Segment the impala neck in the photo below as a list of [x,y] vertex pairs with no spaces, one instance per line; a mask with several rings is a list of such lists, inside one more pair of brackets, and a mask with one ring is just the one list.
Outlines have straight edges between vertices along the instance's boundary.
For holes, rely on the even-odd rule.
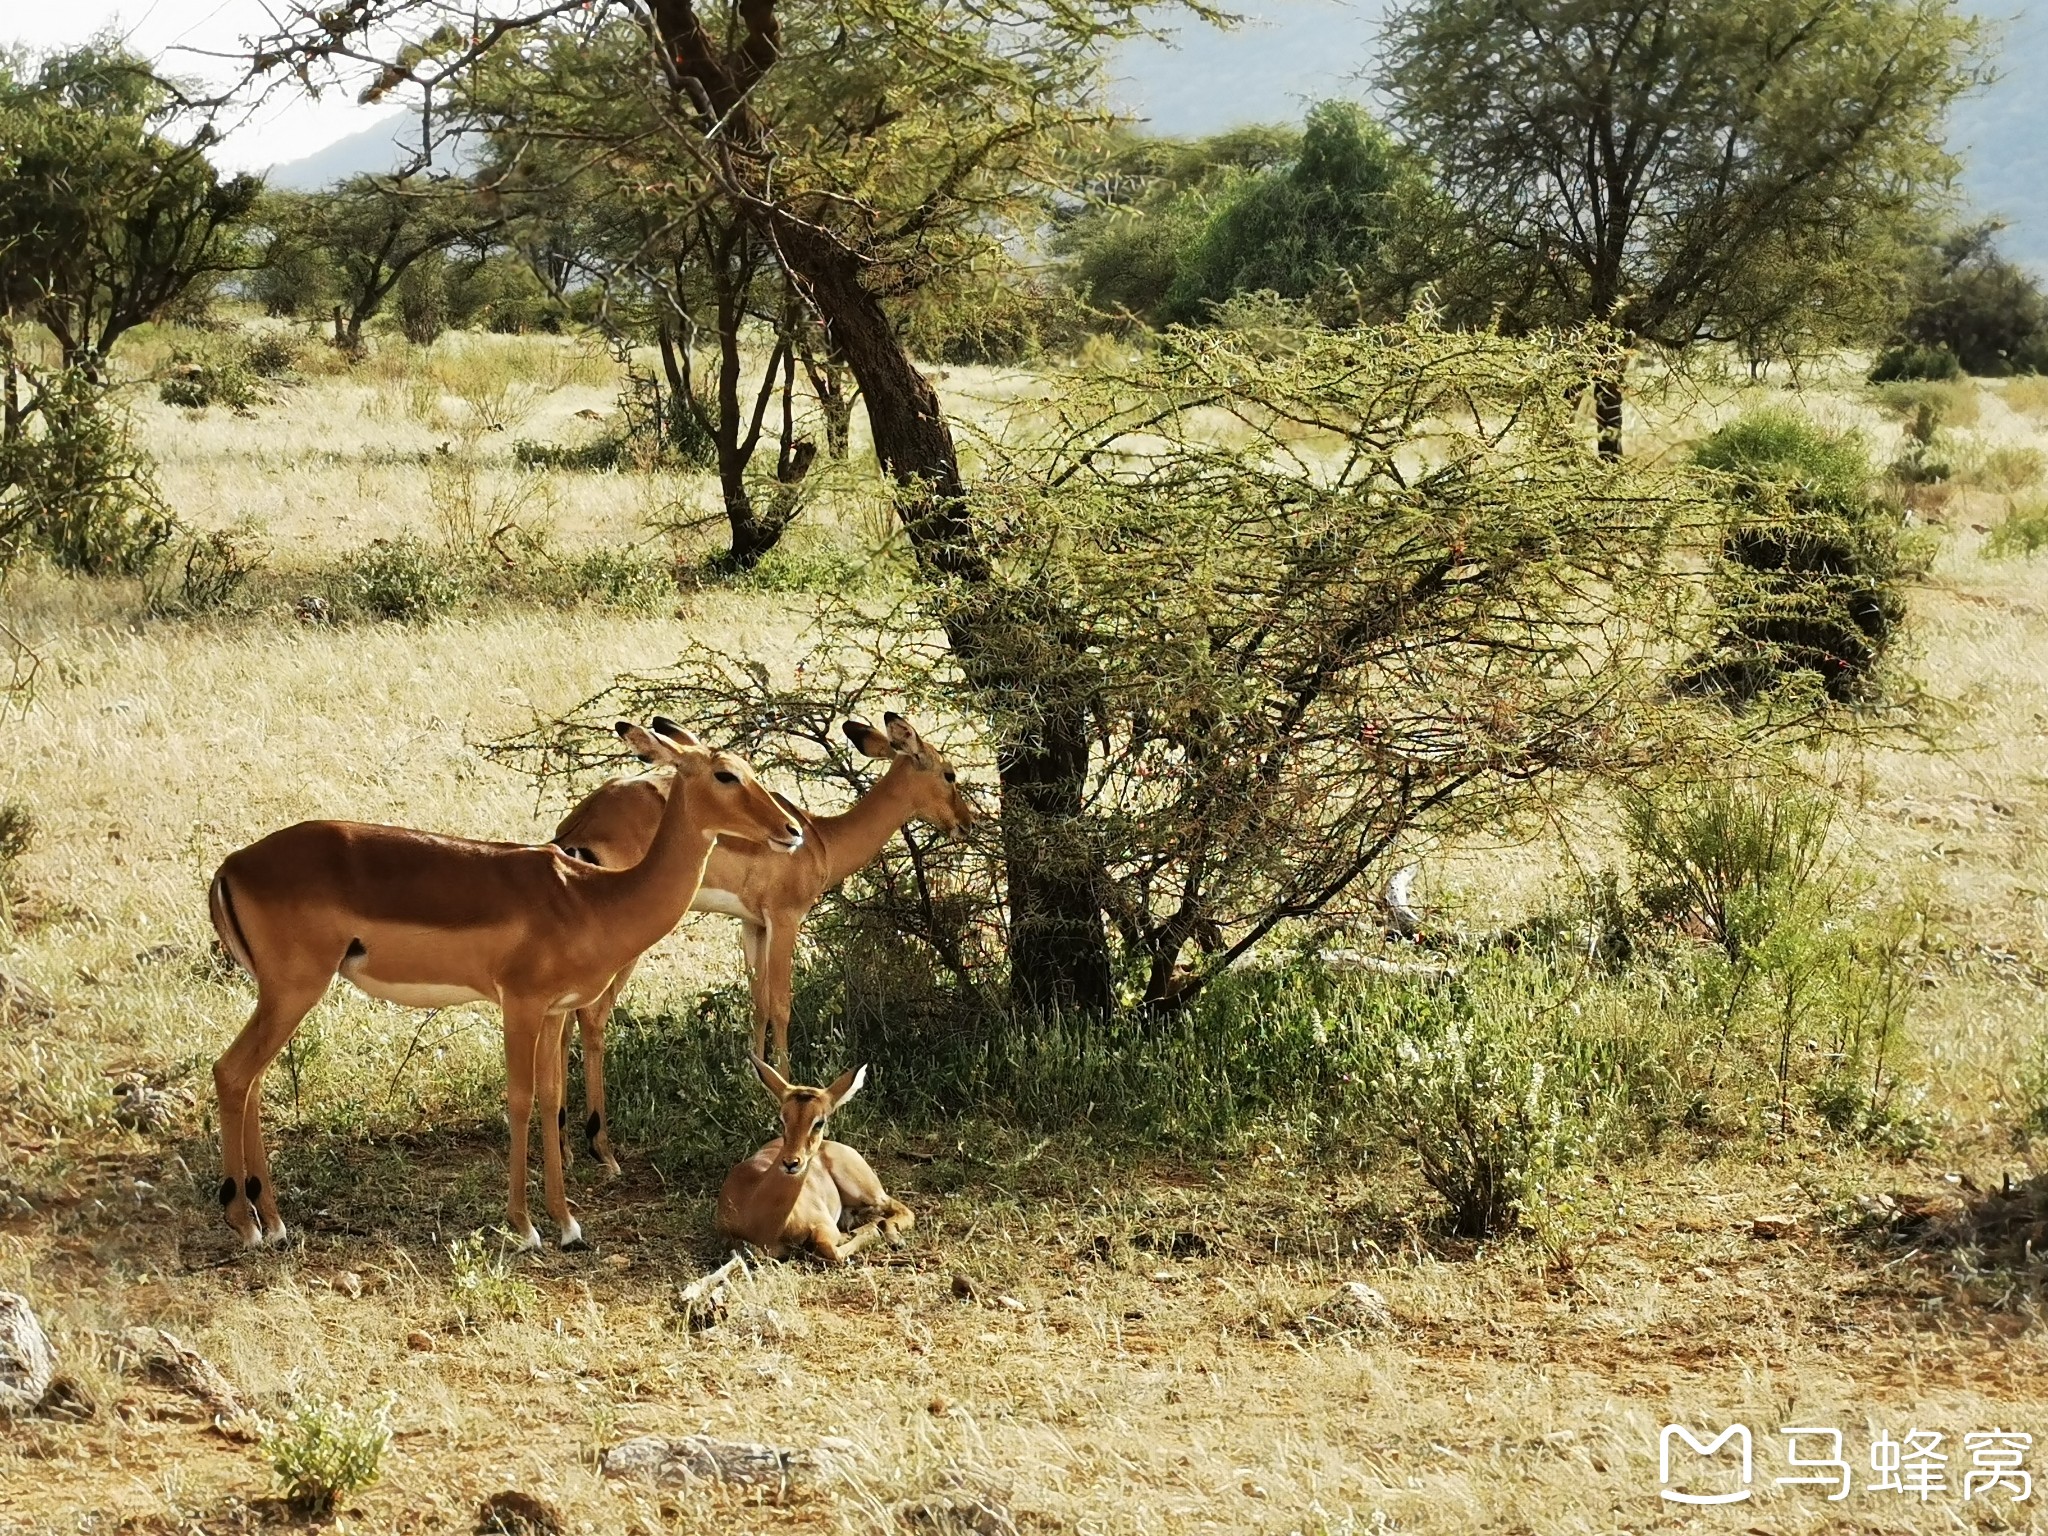
[[845,811],[829,817],[813,818],[823,849],[828,888],[838,884],[874,860],[888,842],[915,814],[912,801],[913,785],[910,775],[914,770],[903,766],[896,760],[879,780]]
[[636,955],[669,933],[680,922],[695,896],[716,838],[693,809],[684,778],[677,775],[652,839],[640,863],[612,872],[613,878],[604,883],[604,893],[614,909],[609,932],[623,943],[634,943]]

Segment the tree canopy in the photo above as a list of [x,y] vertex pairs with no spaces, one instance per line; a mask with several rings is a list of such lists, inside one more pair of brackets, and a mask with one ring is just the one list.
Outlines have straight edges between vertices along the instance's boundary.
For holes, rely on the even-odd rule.
[[0,56],[0,310],[42,324],[58,342],[66,364],[95,373],[122,334],[161,315],[189,292],[246,266],[236,228],[256,201],[261,183],[249,175],[222,179],[205,156],[213,137],[204,126],[182,143],[163,130],[177,104],[172,92],[146,63],[104,40],[31,62],[23,55]]
[[[1978,27],[1947,0],[1408,0],[1389,15],[1380,82],[1398,124],[1469,220],[1506,321],[1524,328],[1603,321],[1635,342],[1671,348],[1755,334],[1760,304],[1780,310],[1803,292],[1824,292],[1955,169],[1941,139],[1946,106],[1977,80]],[[1603,445],[1620,451],[1620,379],[1596,387]],[[1806,318],[1824,330],[1831,312],[1814,306]]]

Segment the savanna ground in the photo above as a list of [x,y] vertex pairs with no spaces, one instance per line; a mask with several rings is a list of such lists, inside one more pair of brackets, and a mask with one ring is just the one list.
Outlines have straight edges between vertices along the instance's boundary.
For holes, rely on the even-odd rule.
[[[0,722],[0,790],[36,819],[0,925],[0,967],[54,1001],[51,1019],[15,1016],[0,1043],[0,1286],[31,1298],[60,1348],[74,1411],[15,1420],[0,1447],[0,1531],[215,1532],[289,1522],[258,1444],[118,1360],[110,1339],[135,1323],[165,1327],[212,1359],[262,1418],[301,1398],[388,1405],[395,1435],[379,1482],[342,1502],[336,1530],[472,1530],[484,1496],[517,1487],[557,1505],[573,1530],[912,1529],[899,1501],[963,1487],[1010,1508],[1021,1530],[1177,1532],[2037,1529],[2043,1499],[1962,1498],[1963,1433],[2003,1427],[2043,1438],[2029,1465],[2048,1473],[2048,1365],[2030,1250],[1994,1258],[1950,1239],[1977,1194],[2040,1172],[2017,1084],[2041,1040],[2048,971],[2048,559],[1990,558],[1986,533],[2029,496],[2048,437],[2048,392],[2029,382],[1956,386],[1951,443],[1995,470],[1927,505],[1941,552],[1911,598],[1914,670],[1951,708],[1939,748],[1872,747],[1840,832],[1862,868],[1926,914],[1907,1071],[1929,1139],[1904,1154],[1828,1137],[1673,1133],[1653,1156],[1602,1169],[1545,1234],[1477,1245],[1449,1238],[1407,1154],[1275,1133],[1193,1156],[1106,1134],[1022,1128],[1003,1114],[900,1122],[870,1099],[837,1122],[919,1217],[906,1248],[873,1250],[844,1272],[770,1263],[742,1282],[723,1326],[691,1332],[674,1294],[724,1256],[710,1228],[717,1162],[666,1172],[626,1135],[619,1181],[579,1157],[570,1190],[595,1251],[501,1259],[487,1236],[503,1214],[502,1056],[486,1009],[422,1018],[337,988],[269,1076],[266,1116],[292,1247],[244,1256],[219,1217],[209,1065],[247,1015],[250,987],[214,965],[204,886],[223,853],[302,816],[385,820],[486,837],[545,839],[567,802],[475,750],[703,642],[789,670],[806,654],[810,587],[840,585],[881,526],[861,494],[813,510],[778,578],[674,594],[625,578],[610,603],[518,592],[421,622],[306,622],[293,606],[376,538],[485,538],[508,520],[568,551],[633,545],[666,559],[652,526],[707,493],[700,478],[515,471],[513,439],[571,440],[613,405],[610,368],[561,340],[447,337],[430,356],[391,342],[355,372],[321,367],[248,415],[137,406],[170,505],[195,526],[260,531],[270,555],[240,604],[201,617],[154,617],[142,586],[18,571],[0,591],[6,623],[37,657],[32,698]],[[846,1479],[789,1497],[604,1481],[595,1456],[632,1435],[697,1433],[797,1447],[851,1441]],[[1754,1501],[1714,1510],[1659,1500],[1658,1428],[1749,1424],[1759,1447]],[[1535,900],[1561,853],[1545,844],[1450,851],[1423,872],[1432,908],[1482,926]],[[680,1016],[740,973],[730,922],[696,916],[638,973],[632,1011]],[[1945,1431],[1949,1488],[1927,1500],[1864,1489],[1871,1438]],[[1858,1482],[1847,1501],[1771,1481],[1787,1473],[1780,1425],[1840,1427]],[[768,1103],[729,1096],[661,1108],[730,1160],[767,1136]],[[1675,445],[1765,390],[1730,385],[1657,408],[1645,437]],[[1899,419],[1846,377],[1807,390],[1808,408],[1896,445]],[[1326,1328],[1302,1319],[1351,1279],[1385,1296],[1390,1325]],[[942,386],[967,417],[1034,386],[1030,377],[956,369]],[[134,1072],[171,1092],[167,1126],[124,1127],[112,1086]]]

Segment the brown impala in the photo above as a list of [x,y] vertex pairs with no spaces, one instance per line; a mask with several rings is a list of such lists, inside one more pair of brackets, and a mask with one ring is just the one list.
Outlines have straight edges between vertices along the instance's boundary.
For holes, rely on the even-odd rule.
[[888,1195],[871,1167],[853,1147],[826,1139],[828,1117],[851,1098],[864,1082],[865,1067],[844,1074],[828,1088],[792,1085],[756,1054],[751,1059],[761,1082],[778,1102],[783,1134],[730,1171],[718,1198],[717,1219],[720,1232],[782,1257],[794,1249],[806,1249],[831,1264],[843,1263],[883,1235],[895,1242],[916,1224],[913,1212]]
[[433,1008],[474,1001],[495,1002],[503,1012],[511,1130],[509,1224],[533,1248],[541,1241],[528,1216],[526,1166],[530,1114],[539,1084],[546,1205],[565,1249],[583,1246],[579,1225],[568,1210],[562,1175],[562,1043],[568,1011],[609,996],[616,977],[682,920],[719,836],[747,837],[769,857],[785,859],[804,842],[803,829],[736,756],[664,739],[633,723],[619,722],[617,732],[642,758],[671,766],[680,792],[667,794],[641,857],[629,869],[602,868],[568,857],[557,847],[476,841],[387,826],[316,820],[289,827],[227,857],[210,887],[212,922],[229,952],[257,981],[255,1014],[215,1066],[225,1176],[219,1195],[230,1223],[250,1247],[285,1239],[260,1124],[261,1075],[338,973],[369,995],[412,1007]]
[[[755,1055],[766,1056],[772,1026],[774,1060],[786,1070],[794,951],[802,923],[824,894],[877,857],[890,838],[911,821],[921,819],[948,833],[960,831],[977,819],[951,765],[901,715],[884,714],[886,732],[858,719],[845,721],[844,732],[856,748],[890,767],[847,811],[819,818],[789,807],[804,827],[804,847],[790,858],[755,839],[721,837],[690,904],[693,909],[738,916],[753,1002]],[[555,833],[555,844],[602,867],[617,868],[638,862],[662,815],[670,780],[659,774],[608,781],[570,811]],[[616,994],[632,973],[628,965],[605,992],[577,1010],[586,1061],[586,1138],[608,1168],[617,1171],[604,1111],[603,1034]],[[695,740],[664,717],[654,717],[652,729],[687,747]]]

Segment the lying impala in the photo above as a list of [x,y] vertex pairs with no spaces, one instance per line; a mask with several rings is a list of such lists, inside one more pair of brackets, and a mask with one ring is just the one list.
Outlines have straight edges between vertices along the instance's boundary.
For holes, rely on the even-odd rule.
[[[787,1069],[794,950],[801,925],[824,894],[877,857],[890,838],[912,820],[921,819],[948,833],[960,831],[977,819],[948,761],[923,741],[909,721],[893,713],[884,715],[886,733],[861,720],[846,720],[843,731],[856,748],[890,767],[847,811],[819,818],[790,807],[804,828],[804,847],[793,857],[783,857],[759,841],[721,838],[690,906],[740,918],[754,1013],[754,1055],[766,1056],[771,1026],[775,1062]],[[657,774],[610,780],[573,808],[557,829],[554,842],[572,855],[612,869],[638,862],[662,814],[670,780]],[[586,1075],[586,1136],[594,1154],[617,1173],[605,1115],[603,1034],[616,994],[632,973],[628,965],[601,996],[578,1010]],[[660,716],[652,728],[687,746],[695,740]]]
[[526,1168],[529,1119],[538,1083],[541,1102],[545,1202],[565,1249],[584,1246],[562,1185],[562,1040],[568,1011],[609,995],[614,979],[682,920],[719,835],[753,838],[766,857],[784,857],[803,844],[803,830],[738,757],[665,740],[637,725],[620,721],[617,733],[643,758],[672,766],[678,791],[667,795],[642,857],[628,869],[604,869],[568,857],[558,848],[475,841],[386,826],[320,820],[285,828],[227,857],[210,887],[211,917],[225,947],[258,983],[255,1014],[215,1066],[224,1167],[220,1198],[230,1224],[250,1247],[285,1239],[260,1122],[260,1077],[338,973],[370,995],[415,1008],[492,1001],[503,1011],[511,1130],[509,1224],[533,1248],[541,1241],[528,1216]]
[[884,1235],[893,1242],[915,1225],[914,1213],[888,1195],[870,1165],[852,1147],[826,1139],[828,1117],[853,1096],[864,1082],[865,1067],[844,1074],[827,1089],[790,1084],[756,1053],[750,1058],[762,1083],[778,1102],[783,1134],[731,1170],[722,1187],[717,1206],[718,1227],[725,1236],[756,1245],[779,1259],[794,1249],[807,1249],[831,1264],[843,1263]]

